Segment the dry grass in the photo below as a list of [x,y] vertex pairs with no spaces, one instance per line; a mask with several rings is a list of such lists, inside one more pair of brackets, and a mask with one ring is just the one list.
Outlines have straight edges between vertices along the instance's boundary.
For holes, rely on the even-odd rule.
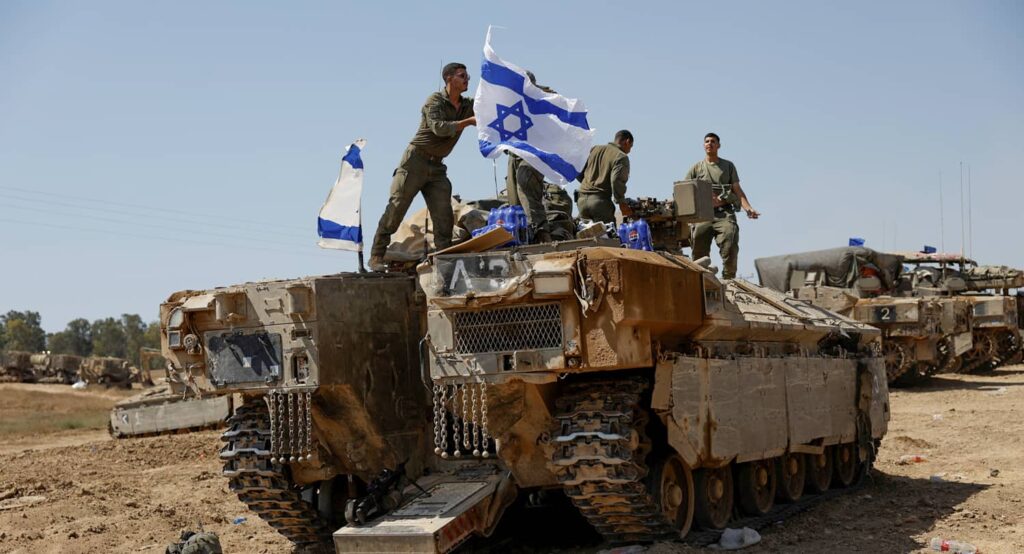
[[0,438],[10,438],[72,430],[82,430],[103,429],[107,427],[109,412],[114,403],[112,399],[72,393],[69,388],[67,393],[40,392],[25,390],[6,390],[0,390]]

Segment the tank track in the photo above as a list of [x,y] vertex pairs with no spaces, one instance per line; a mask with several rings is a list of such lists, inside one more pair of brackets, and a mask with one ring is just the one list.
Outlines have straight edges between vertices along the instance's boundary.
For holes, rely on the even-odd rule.
[[330,541],[331,534],[329,528],[314,506],[302,499],[301,493],[293,484],[281,465],[271,464],[269,413],[262,401],[243,403],[228,420],[229,428],[222,435],[221,440],[226,443],[219,454],[224,466],[223,473],[229,480],[229,487],[250,509],[296,545],[311,547],[324,545]]
[[649,472],[645,459],[651,447],[645,432],[648,419],[640,404],[647,383],[642,378],[585,382],[569,385],[563,396],[556,401],[556,418],[560,425],[549,444],[554,449],[549,461],[549,468],[557,477],[567,495],[591,525],[609,542],[616,543],[678,539],[679,533],[662,514],[648,490],[645,480]]

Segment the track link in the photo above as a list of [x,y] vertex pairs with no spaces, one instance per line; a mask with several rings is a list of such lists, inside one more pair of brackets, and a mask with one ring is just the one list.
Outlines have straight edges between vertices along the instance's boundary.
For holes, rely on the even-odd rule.
[[281,466],[271,463],[269,414],[262,401],[244,403],[228,421],[229,426],[220,439],[226,443],[219,454],[223,462],[223,473],[229,480],[229,487],[250,509],[296,545],[309,546],[322,545],[330,541],[330,529],[314,507],[303,499],[301,495]]
[[592,526],[610,542],[616,543],[660,540],[678,538],[679,533],[664,516],[648,490],[645,480],[649,472],[645,459],[651,447],[645,432],[648,419],[640,404],[641,397],[648,384],[642,378],[608,380],[571,384],[556,402],[558,426],[549,444],[552,449],[549,467],[563,485],[565,492]]

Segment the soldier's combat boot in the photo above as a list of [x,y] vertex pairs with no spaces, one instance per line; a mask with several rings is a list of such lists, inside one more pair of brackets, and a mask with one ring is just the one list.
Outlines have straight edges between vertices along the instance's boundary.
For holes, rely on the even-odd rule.
[[368,264],[370,271],[377,272],[383,272],[387,270],[387,265],[384,260],[383,256],[373,255],[369,260]]

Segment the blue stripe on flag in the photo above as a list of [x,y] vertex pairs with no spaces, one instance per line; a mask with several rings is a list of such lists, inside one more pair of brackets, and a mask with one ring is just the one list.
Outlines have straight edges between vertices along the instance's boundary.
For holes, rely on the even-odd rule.
[[508,68],[484,59],[481,72],[481,78],[495,85],[505,87],[517,93],[523,97],[527,107],[530,112],[537,115],[552,115],[567,124],[589,130],[586,112],[571,112],[544,100],[538,100],[531,98],[525,94],[524,89],[525,77]]
[[354,169],[363,169],[363,163],[361,159],[359,147],[352,143],[349,148],[342,161],[347,161]]
[[[357,226],[349,226],[341,225],[332,221],[321,218],[318,218],[318,232],[320,237],[325,238],[350,241],[358,244],[362,244],[362,236],[361,227]],[[357,154],[356,160],[359,161]]]
[[[574,181],[580,172],[571,164],[556,154],[540,150],[525,142],[519,141],[507,141],[499,144],[515,148],[523,151],[530,152],[555,171],[560,174],[568,181]],[[488,141],[479,140],[479,146],[482,154],[486,157],[499,146]]]

